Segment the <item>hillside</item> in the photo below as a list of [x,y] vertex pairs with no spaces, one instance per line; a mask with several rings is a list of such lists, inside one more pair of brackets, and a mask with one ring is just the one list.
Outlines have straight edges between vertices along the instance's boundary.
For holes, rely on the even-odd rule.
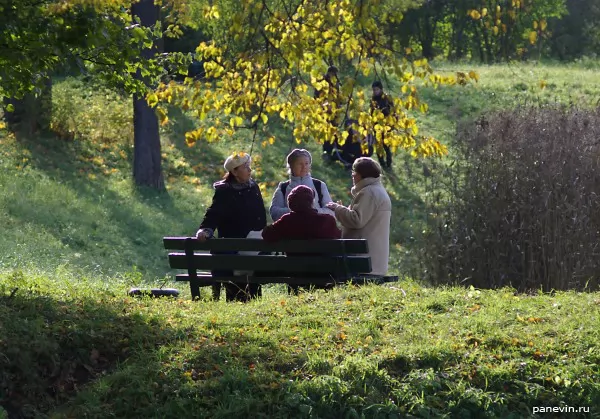
[[[161,245],[162,235],[189,235],[195,231],[212,196],[211,184],[222,176],[222,160],[235,149],[249,151],[250,133],[242,131],[231,141],[209,144],[201,142],[191,148],[185,145],[182,134],[194,124],[184,115],[173,109],[170,120],[174,122],[163,130],[163,161],[168,194],[134,190],[130,181],[132,150],[131,108],[128,101],[99,86],[74,79],[67,79],[55,83],[53,127],[60,137],[17,138],[2,131],[0,141],[2,147],[0,183],[3,190],[0,200],[0,221],[5,227],[5,238],[0,245],[2,269],[25,268],[49,273],[58,268],[87,275],[107,274],[113,276],[136,268],[135,275],[149,281],[163,278],[168,269]],[[571,68],[547,65],[514,65],[473,68],[481,74],[479,84],[463,87],[425,88],[421,93],[431,109],[427,115],[418,115],[423,135],[433,135],[450,145],[457,121],[474,116],[485,110],[529,103],[574,103],[584,106],[593,106],[600,96],[600,75],[582,65]],[[420,236],[427,216],[426,203],[435,197],[438,177],[443,176],[443,161],[413,159],[400,153],[395,158],[395,168],[384,180],[393,202],[391,270],[395,273],[419,277],[418,249]],[[285,178],[284,156],[297,144],[283,140],[264,148],[260,137],[253,148],[255,178],[264,185],[263,192],[267,206],[278,181]],[[315,144],[302,144],[314,154],[313,174],[326,181],[335,200],[349,201],[350,176],[339,165],[324,166],[319,157],[320,147]],[[440,64],[441,71],[465,71],[474,67]]]
[[[523,296],[510,289],[431,288],[420,281],[420,239],[427,217],[427,206],[440,191],[438,182],[453,154],[443,160],[415,160],[402,154],[395,156],[395,168],[383,179],[393,201],[391,272],[404,278],[399,283],[382,286],[348,287],[290,297],[279,287],[268,287],[262,300],[243,305],[204,300],[193,304],[185,287],[179,300],[132,299],[125,296],[128,287],[145,284],[174,285],[161,240],[164,235],[193,235],[212,196],[211,184],[222,176],[222,160],[235,149],[249,151],[248,132],[231,141],[187,147],[182,135],[193,123],[176,109],[170,115],[172,124],[163,128],[163,161],[168,193],[134,189],[131,182],[132,134],[130,101],[97,85],[70,78],[55,82],[53,134],[26,139],[0,129],[0,285],[0,417],[284,417],[529,417],[540,407],[581,408],[586,417],[600,417],[600,387],[598,378],[600,294],[567,292]],[[566,67],[547,65],[476,67],[440,63],[442,71],[478,71],[481,79],[476,85],[422,90],[431,111],[420,118],[422,134],[433,135],[451,146],[457,122],[490,110],[530,103],[555,103],[595,106],[600,98],[600,75],[585,63]],[[267,206],[277,181],[285,178],[284,156],[295,146],[290,140],[263,147],[260,139],[254,146],[255,177],[263,186]],[[322,164],[317,144],[304,144],[314,155],[313,175],[326,181],[334,198],[349,202],[350,175],[339,166]],[[569,417],[563,410],[552,417]]]

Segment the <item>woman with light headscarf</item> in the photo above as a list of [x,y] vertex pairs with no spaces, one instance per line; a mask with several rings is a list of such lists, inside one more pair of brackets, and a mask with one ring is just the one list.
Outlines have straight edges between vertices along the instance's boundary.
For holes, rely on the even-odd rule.
[[[251,176],[250,156],[245,153],[229,156],[224,163],[224,167],[227,172],[223,180],[216,182],[213,186],[215,190],[211,206],[207,210],[199,229],[196,234],[197,239],[202,241],[211,238],[217,230],[219,238],[246,238],[251,231],[261,231],[266,225],[266,215],[263,198],[258,186]],[[227,301],[238,300],[244,301],[253,296],[260,295],[260,288],[258,284],[249,284],[248,289],[241,289],[235,284],[225,284]],[[212,276],[232,276],[234,271],[214,271]],[[220,284],[215,284],[213,288],[213,298],[218,299],[220,294]]]
[[271,217],[274,222],[278,220],[285,214],[290,212],[287,202],[287,198],[292,189],[300,185],[305,185],[312,189],[315,193],[312,206],[319,213],[333,215],[333,212],[325,206],[332,201],[332,200],[325,182],[312,177],[310,173],[312,161],[312,157],[308,150],[302,149],[294,149],[286,158],[287,167],[290,179],[279,184],[272,199],[271,205],[269,210]]

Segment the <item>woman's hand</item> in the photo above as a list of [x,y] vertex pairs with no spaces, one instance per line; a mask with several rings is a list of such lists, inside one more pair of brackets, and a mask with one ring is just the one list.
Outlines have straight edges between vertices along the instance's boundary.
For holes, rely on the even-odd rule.
[[331,210],[335,210],[337,207],[342,205],[341,201],[336,202],[338,203],[330,202],[326,204],[326,208],[330,209]]

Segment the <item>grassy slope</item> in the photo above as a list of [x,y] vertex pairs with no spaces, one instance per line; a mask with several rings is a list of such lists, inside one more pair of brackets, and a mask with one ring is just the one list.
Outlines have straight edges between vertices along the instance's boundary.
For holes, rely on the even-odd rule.
[[[53,418],[154,417],[276,418],[327,417],[402,417],[409,412],[415,417],[529,417],[534,406],[588,406],[592,417],[600,417],[600,385],[598,380],[600,295],[569,292],[537,296],[515,295],[512,290],[482,291],[454,288],[431,289],[406,281],[394,286],[343,288],[327,293],[320,291],[294,297],[272,294],[250,304],[126,299],[124,282],[104,286],[97,281],[50,280],[44,277],[3,276],[0,288],[0,315],[4,322],[0,346],[1,388],[8,390],[1,403],[11,413],[53,412]],[[8,294],[15,286],[20,288],[10,299]]]
[[[388,412],[438,416],[447,411],[518,412],[525,416],[536,403],[583,405],[598,404],[597,350],[598,295],[568,293],[551,296],[513,298],[509,291],[475,293],[459,289],[428,290],[409,282],[400,284],[408,291],[406,297],[395,287],[368,287],[290,299],[275,288],[261,301],[246,305],[129,300],[123,297],[128,286],[170,278],[161,239],[166,234],[185,235],[193,233],[212,195],[210,184],[221,175],[221,161],[234,149],[244,149],[242,133],[238,143],[200,144],[191,149],[184,145],[181,133],[192,124],[182,115],[171,116],[178,124],[165,131],[163,154],[169,193],[158,195],[150,191],[136,191],[130,183],[131,130],[128,103],[107,92],[70,80],[55,85],[56,128],[67,139],[75,132],[76,141],[52,138],[16,139],[4,131],[0,136],[0,223],[4,226],[0,249],[0,330],[1,377],[0,402],[10,412],[48,411],[78,396],[59,411],[73,417],[138,416],[223,416],[244,416],[246,410],[269,416],[329,415],[355,410],[371,417]],[[486,109],[529,102],[549,102],[594,104],[600,96],[600,75],[585,68],[531,66],[474,68],[482,75],[478,86],[423,91],[431,113],[422,119],[422,132],[450,142],[456,120]],[[394,172],[385,181],[395,206],[392,234],[392,270],[397,273],[418,273],[418,240],[426,215],[424,209],[442,163],[413,161],[398,155]],[[257,179],[268,182],[284,178],[283,157],[294,145],[288,140],[263,149],[258,141]],[[314,174],[326,180],[335,198],[348,202],[349,175],[336,166],[324,166],[315,158]],[[468,70],[473,67],[442,65],[444,70]],[[276,183],[268,183],[265,198],[269,200]],[[433,177],[423,177],[423,164],[433,170]],[[317,155],[319,146],[305,145]],[[541,80],[548,82],[545,90],[538,87]]]

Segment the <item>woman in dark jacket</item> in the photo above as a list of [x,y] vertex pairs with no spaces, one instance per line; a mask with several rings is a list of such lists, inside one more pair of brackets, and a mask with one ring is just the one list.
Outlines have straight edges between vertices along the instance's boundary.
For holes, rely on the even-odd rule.
[[[198,240],[205,240],[212,237],[217,229],[219,238],[246,238],[250,231],[261,231],[266,225],[266,214],[263,199],[259,188],[255,181],[251,179],[250,155],[243,153],[234,155],[228,157],[224,164],[227,174],[224,179],[213,184],[215,191],[211,205],[207,210],[196,236]],[[260,294],[260,288],[258,284],[250,284],[247,289],[240,289],[236,284],[225,284],[227,301],[238,300],[243,301]],[[212,271],[213,276],[232,276],[234,271]],[[220,295],[220,284],[213,285],[213,297],[218,300]]]

